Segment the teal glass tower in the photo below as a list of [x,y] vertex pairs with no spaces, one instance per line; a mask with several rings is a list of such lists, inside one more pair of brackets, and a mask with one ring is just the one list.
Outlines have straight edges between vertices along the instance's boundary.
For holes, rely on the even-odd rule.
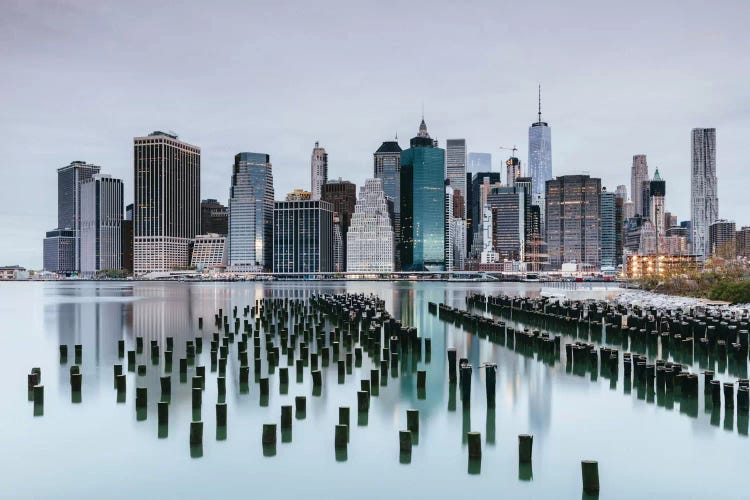
[[430,138],[423,118],[418,135],[410,140],[410,148],[401,152],[401,242],[401,261],[402,271],[440,271],[445,269],[444,241],[445,233],[444,197],[445,187],[445,150],[437,147],[437,141]]

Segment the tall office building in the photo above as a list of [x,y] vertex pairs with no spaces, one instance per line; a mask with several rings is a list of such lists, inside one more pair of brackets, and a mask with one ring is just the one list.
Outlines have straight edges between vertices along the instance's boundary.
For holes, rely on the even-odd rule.
[[404,270],[422,271],[443,270],[445,266],[445,250],[444,245],[445,227],[444,179],[445,153],[429,135],[423,119],[417,136],[411,139],[410,148],[401,152],[401,265]]
[[617,201],[616,193],[606,191],[606,189],[602,189],[600,196],[600,212],[601,216],[600,227],[600,239],[601,243],[600,266],[605,266],[616,267],[617,263],[617,234],[618,232],[616,223],[617,217],[616,211]]
[[736,227],[734,221],[718,220],[712,223],[709,227],[709,241],[710,255],[717,255],[726,258],[734,258],[736,254]]
[[43,244],[43,270],[64,275],[69,275],[77,271],[75,263],[76,239],[76,232],[72,229],[58,229],[47,231]]
[[356,186],[353,182],[342,180],[340,177],[338,180],[330,181],[322,186],[321,199],[332,204],[334,213],[338,215],[339,223],[339,227],[341,234],[342,250],[341,271],[345,271],[345,257],[347,248],[347,232],[350,225],[351,217],[354,212],[356,203]]
[[524,253],[524,257],[530,250],[529,245],[532,243],[532,216],[531,212],[532,204],[532,200],[533,182],[531,177],[517,177],[516,179],[515,186],[519,192],[523,192],[523,204],[522,208],[524,213],[523,239],[525,248]]
[[471,174],[473,175],[480,172],[492,172],[492,157],[491,153],[475,152],[468,152],[467,170],[467,174]]
[[457,216],[455,208],[463,209],[463,199],[458,190],[454,190],[448,183],[445,188],[445,235],[444,239],[445,251],[445,271],[460,271],[464,269],[466,257],[466,223],[464,218]]
[[615,196],[623,200],[623,202],[627,201],[627,187],[624,185],[618,185],[615,192]]
[[513,188],[516,184],[516,179],[521,176],[521,167],[520,160],[516,157],[511,157],[506,160],[506,185]]
[[68,165],[58,169],[58,229],[71,229],[75,232],[74,253],[74,266],[73,271],[81,271],[81,246],[80,241],[81,219],[81,183],[100,172],[101,167],[81,161],[73,161]]
[[201,234],[217,234],[225,236],[228,234],[228,218],[229,220],[228,208],[215,199],[206,199],[201,201]]
[[492,245],[501,261],[523,261],[525,257],[526,195],[526,190],[521,187],[504,186],[493,188],[487,198],[487,202],[492,212]]
[[346,269],[346,254],[344,248],[344,244],[341,225],[341,219],[338,213],[334,211],[333,216],[333,272],[344,272]]
[[564,175],[546,182],[546,229],[549,258],[549,265],[554,269],[559,269],[562,264],[575,262],[584,269],[599,268],[600,211],[601,180],[587,175]]
[[[661,179],[658,168],[655,171],[654,177],[649,183],[649,193],[650,197],[649,206],[649,215],[650,219],[654,225],[658,241],[666,237],[667,222],[665,216],[665,197],[666,185],[665,181]],[[662,249],[657,249],[660,253]]]
[[81,272],[84,277],[94,278],[100,270],[122,270],[122,232],[123,210],[123,181],[104,174],[96,174],[81,183],[81,229],[80,233],[81,263]]
[[233,272],[251,272],[270,271],[273,265],[273,227],[274,195],[272,166],[269,155],[260,153],[243,152],[235,155],[228,211],[229,217],[228,266]]
[[631,198],[634,204],[635,215],[639,215],[644,216],[643,183],[649,179],[646,155],[640,154],[633,156],[631,171]]
[[466,139],[447,139],[445,152],[446,156],[445,177],[454,191],[459,191],[462,195],[466,193],[466,174],[467,164]]
[[540,203],[542,198],[545,194],[545,185],[546,181],[552,179],[551,129],[546,121],[542,121],[541,106],[541,91],[539,86],[538,111],[538,119],[529,128],[529,145],[528,164],[529,174],[532,178],[532,182],[534,198],[534,204]]
[[385,197],[391,202],[393,207],[392,214],[392,225],[394,233],[394,270],[400,270],[400,208],[401,190],[400,192],[401,172],[401,154],[402,150],[397,141],[384,141],[374,154],[374,177],[382,180],[382,187]]
[[325,148],[319,146],[319,142],[316,141],[311,156],[311,186],[312,200],[320,200],[322,193],[322,186],[328,182],[328,157]]
[[[467,251],[477,256],[483,249],[483,232],[482,227],[484,212],[484,207],[487,195],[492,187],[496,187],[500,185],[500,172],[480,172],[473,175],[469,190],[470,202],[467,206],[467,214],[471,219],[471,225],[467,222]],[[478,240],[475,245],[475,240]]]
[[200,148],[178,140],[177,135],[156,131],[147,136],[134,138],[134,273],[162,272],[189,265],[189,248],[195,236],[200,230]]
[[366,180],[364,185],[360,187],[360,194],[356,204],[347,236],[347,272],[394,272],[394,234],[389,213],[388,204],[381,179],[375,178]]
[[623,229],[624,225],[624,212],[625,198],[617,195],[616,192],[615,199],[615,266],[620,265],[623,261],[623,240],[624,234]]
[[273,273],[293,273],[304,274],[334,271],[334,260],[333,207],[330,203],[320,200],[308,201],[278,201],[274,203],[273,246]]
[[691,218],[692,240],[692,253],[701,256],[709,256],[711,252],[709,241],[709,226],[719,218],[719,212],[717,192],[716,161],[716,128],[694,128],[692,132],[691,165]]

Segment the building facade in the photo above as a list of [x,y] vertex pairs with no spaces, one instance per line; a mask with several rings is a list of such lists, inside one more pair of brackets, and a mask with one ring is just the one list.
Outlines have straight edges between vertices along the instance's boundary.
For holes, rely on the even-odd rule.
[[69,275],[77,271],[75,262],[76,242],[76,231],[69,228],[67,229],[56,229],[46,232],[43,247],[43,267],[45,271],[56,273],[63,275]]
[[649,177],[646,155],[642,154],[633,155],[633,159],[631,169],[631,198],[634,204],[634,210],[636,215],[645,216],[643,193],[643,183],[648,181]]
[[709,228],[719,217],[719,202],[717,194],[716,159],[716,128],[696,128],[692,130],[691,145],[691,222],[692,236],[691,241],[693,254],[706,257],[712,254],[709,239]]
[[454,191],[460,191],[462,197],[466,192],[466,178],[467,162],[466,139],[448,139],[446,142],[445,156],[446,154],[445,177]]
[[81,271],[81,246],[80,242],[81,220],[81,184],[100,172],[101,167],[82,161],[73,161],[68,165],[57,170],[58,176],[58,229],[65,229],[69,228],[75,232],[76,238],[74,245],[74,271]]
[[215,199],[207,199],[201,201],[201,234],[211,234],[228,235],[228,223],[229,217],[228,208]]
[[491,153],[475,152],[468,152],[467,169],[467,174],[473,175],[480,172],[492,172],[492,157]]
[[286,194],[285,201],[308,201],[312,199],[312,192],[308,191],[298,188],[297,188]]
[[104,270],[122,270],[122,259],[123,185],[122,180],[103,174],[96,174],[81,183],[81,226],[80,237],[81,259],[81,273],[84,277],[91,278],[96,277],[97,273]]
[[389,214],[388,204],[381,179],[376,178],[366,180],[364,185],[360,187],[360,194],[356,204],[347,236],[347,271],[370,273],[391,272],[395,270],[394,259],[394,244],[395,238]]
[[173,134],[157,131],[146,136],[134,138],[134,273],[163,272],[189,265],[189,248],[195,235],[200,232],[200,148],[181,141]]
[[[356,202],[356,185],[351,182],[340,179],[336,181],[330,181],[322,186],[322,190],[321,199],[332,204],[334,213],[338,215],[342,246],[342,257],[346,254],[347,248],[346,237],[353,212],[354,213]],[[345,268],[345,259],[342,258],[341,263]]]
[[[500,180],[500,172],[495,172],[486,171],[475,173],[472,178],[468,192],[469,196],[469,200],[467,204],[467,252],[474,253],[476,257],[481,252],[483,247],[482,242],[483,237],[482,226],[484,206],[486,203],[486,197],[492,187],[498,187],[501,185]],[[475,238],[479,242],[475,245]]]
[[214,233],[197,235],[194,242],[190,265],[200,271],[213,271],[220,272],[225,270],[227,266],[227,237],[223,235]]
[[666,236],[667,224],[665,205],[666,183],[661,178],[658,168],[655,171],[654,178],[650,181],[648,190],[650,198],[648,211],[650,219],[654,226],[657,239],[657,252],[664,253],[663,243]]
[[528,164],[529,174],[532,178],[533,191],[535,203],[543,204],[540,200],[545,194],[545,183],[552,178],[551,128],[549,127],[548,123],[542,120],[541,107],[541,93],[539,89],[538,112],[538,119],[529,128],[529,143]]
[[736,229],[735,222],[726,220],[718,220],[709,225],[709,239],[710,255],[730,259],[735,257],[736,253]]
[[401,223],[400,225],[401,193],[400,187],[401,179],[401,154],[402,150],[397,141],[384,141],[374,154],[374,178],[381,179],[383,192],[387,200],[390,200],[393,208],[392,213],[392,225],[394,233],[394,262],[395,270],[400,270],[400,237]]
[[587,175],[566,175],[547,181],[545,198],[546,206],[546,223],[547,245],[549,256],[549,265],[554,269],[559,269],[563,263],[576,263],[582,268],[597,269],[599,265],[600,209],[601,180]]
[[333,207],[330,203],[320,200],[309,201],[278,201],[274,203],[273,248],[273,273],[293,273],[306,274],[322,272],[332,272],[334,258]]
[[325,148],[319,146],[319,142],[316,141],[311,157],[311,192],[312,200],[320,200],[322,193],[322,186],[328,182],[328,157]]
[[521,262],[525,260],[526,190],[520,187],[505,186],[493,188],[491,192],[487,197],[487,202],[492,212],[492,246],[497,254],[500,261],[517,261]]
[[444,181],[445,153],[428,134],[425,122],[421,121],[418,135],[410,140],[410,147],[401,153],[401,265],[403,270],[418,271],[436,271],[445,269],[445,224]]
[[600,196],[600,210],[601,214],[600,229],[601,250],[600,261],[601,267],[615,267],[618,265],[617,256],[617,238],[618,228],[616,224],[617,217],[616,210],[617,199],[615,193],[602,190]]
[[272,267],[274,193],[272,166],[269,155],[261,153],[244,152],[235,155],[229,204],[228,268],[234,272],[251,272],[270,271]]

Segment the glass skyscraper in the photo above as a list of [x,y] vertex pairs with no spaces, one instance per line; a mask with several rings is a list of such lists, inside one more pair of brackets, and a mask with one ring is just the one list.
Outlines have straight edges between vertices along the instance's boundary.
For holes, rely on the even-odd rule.
[[529,173],[532,179],[532,192],[535,205],[542,201],[539,199],[545,195],[545,183],[552,178],[551,134],[551,130],[547,122],[542,121],[541,108],[541,99],[539,96],[538,120],[529,127],[529,150],[528,163]]
[[228,265],[232,271],[249,272],[269,271],[272,267],[274,194],[272,168],[268,154],[244,152],[235,155],[229,203],[229,226]]
[[100,172],[100,167],[83,161],[73,161],[67,166],[58,169],[58,229],[71,229],[75,232],[74,253],[74,271],[80,271],[81,267],[81,184]]
[[467,162],[466,143],[466,139],[448,139],[446,142],[446,165],[445,178],[449,181],[450,185],[454,191],[459,190],[461,195],[465,201],[466,193],[466,166]]
[[616,257],[617,253],[617,236],[616,213],[616,197],[615,193],[602,190],[600,196],[600,206],[601,220],[600,224],[601,240],[601,249],[600,262],[601,266],[609,266],[616,267],[617,263]]
[[475,152],[469,152],[468,154],[467,173],[475,174],[481,172],[489,172],[492,170],[491,153]]
[[445,160],[445,151],[437,146],[437,142],[430,138],[424,120],[421,121],[418,135],[410,140],[410,148],[401,152],[401,265],[403,270],[421,271],[445,270],[445,250],[444,246],[445,230],[444,176]]
[[385,197],[393,204],[392,217],[392,225],[394,233],[394,265],[396,270],[400,270],[400,210],[401,188],[400,190],[401,178],[401,154],[402,150],[397,141],[384,141],[374,154],[374,178],[382,179],[382,187]]

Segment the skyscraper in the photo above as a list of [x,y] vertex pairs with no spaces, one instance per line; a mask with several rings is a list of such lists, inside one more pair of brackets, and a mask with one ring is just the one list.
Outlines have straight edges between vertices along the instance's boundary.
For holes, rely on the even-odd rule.
[[538,111],[538,120],[531,125],[529,129],[529,150],[528,162],[529,174],[532,178],[533,194],[533,199],[535,204],[541,203],[541,199],[545,194],[545,181],[552,179],[551,131],[547,122],[542,121],[541,106],[541,91],[539,86]]
[[492,172],[492,158],[491,153],[475,152],[468,152],[467,173],[475,174],[481,172]]
[[347,235],[347,272],[392,272],[394,268],[394,235],[388,211],[388,203],[383,190],[381,178],[366,179],[364,186],[360,186],[360,193]]
[[273,248],[273,273],[298,273],[303,274],[333,271],[334,252],[333,207],[330,203],[319,200],[311,201],[278,201],[274,203]]
[[95,277],[100,270],[122,270],[122,232],[123,210],[123,185],[122,181],[103,174],[96,174],[81,183],[81,229],[80,233],[81,263],[81,272],[84,277]]
[[328,158],[325,148],[319,146],[319,142],[316,141],[311,157],[311,186],[312,200],[320,200],[322,193],[322,186],[328,182]]
[[268,154],[244,152],[235,155],[229,203],[229,223],[228,264],[230,269],[236,272],[249,272],[270,271],[273,265],[273,223],[274,195],[272,165]]
[[[486,196],[489,192],[491,187],[500,185],[500,172],[488,172],[474,173],[469,191],[471,202],[467,208],[468,212],[471,216],[471,227],[467,227],[467,250],[477,255],[483,250],[483,231],[482,227],[484,216],[484,206],[486,203]],[[479,240],[477,245],[475,245],[475,239]]]
[[493,188],[487,198],[487,202],[492,212],[492,227],[493,231],[492,240],[492,245],[500,260],[517,261],[523,261],[525,256],[526,190],[521,187],[504,186]]
[[444,242],[445,220],[444,185],[445,151],[437,147],[437,143],[429,136],[425,122],[422,119],[418,135],[411,139],[409,148],[401,153],[401,269],[418,271],[427,270],[443,270],[445,266]]
[[382,189],[386,198],[392,202],[393,208],[393,216],[392,225],[394,233],[394,270],[400,270],[400,254],[399,247],[401,223],[400,225],[401,193],[400,186],[401,178],[401,154],[402,150],[397,141],[384,141],[374,154],[374,177],[382,180]]
[[709,226],[719,218],[719,212],[717,192],[716,161],[716,128],[694,128],[692,132],[691,165],[691,212],[692,252],[697,255],[708,257],[711,253],[709,242]]
[[624,185],[618,185],[615,192],[616,197],[622,199],[624,203],[626,200],[627,202],[627,187]]
[[68,275],[76,271],[75,266],[76,232],[71,229],[58,229],[47,231],[43,244],[43,267],[45,271]]
[[601,216],[600,227],[601,253],[600,258],[600,263],[602,267],[607,266],[616,267],[617,246],[616,205],[617,198],[615,193],[606,191],[606,189],[602,189],[600,196],[600,212]]
[[340,179],[331,181],[322,186],[321,199],[332,204],[334,212],[339,220],[339,228],[341,233],[342,249],[341,271],[345,271],[345,257],[347,249],[347,232],[350,225],[352,214],[354,213],[356,201],[356,185],[351,182]]
[[510,187],[515,187],[516,179],[521,176],[521,167],[520,160],[516,157],[511,157],[506,160],[506,185]]
[[147,136],[134,138],[134,273],[141,274],[152,272],[162,272],[189,265],[189,247],[194,237],[200,230],[200,148],[178,140],[177,135],[156,131]]
[[601,180],[584,175],[564,175],[546,182],[546,231],[550,266],[556,270],[564,263],[574,262],[584,267],[599,268],[600,207]]
[[73,161],[67,166],[58,169],[58,229],[70,229],[75,233],[74,252],[74,266],[73,271],[80,271],[81,267],[80,231],[81,227],[81,183],[100,172],[100,167],[83,161]]
[[639,154],[633,156],[633,160],[631,170],[631,200],[633,201],[634,205],[635,214],[643,216],[644,212],[643,187],[643,183],[649,179],[646,155]]
[[666,185],[665,181],[661,179],[658,168],[655,171],[654,177],[649,183],[649,192],[650,196],[649,207],[649,215],[650,219],[654,225],[657,239],[657,253],[663,253],[663,249],[661,244],[666,235],[667,223],[665,216],[665,197]]
[[448,183],[445,188],[445,237],[444,241],[445,249],[445,271],[458,271],[463,270],[466,258],[466,223],[465,219],[457,215],[455,207],[462,211],[464,207],[463,198],[458,190],[454,190]]
[[446,142],[446,156],[445,177],[454,191],[458,190],[463,196],[466,192],[466,168],[467,162],[466,143],[466,139],[448,139]]

